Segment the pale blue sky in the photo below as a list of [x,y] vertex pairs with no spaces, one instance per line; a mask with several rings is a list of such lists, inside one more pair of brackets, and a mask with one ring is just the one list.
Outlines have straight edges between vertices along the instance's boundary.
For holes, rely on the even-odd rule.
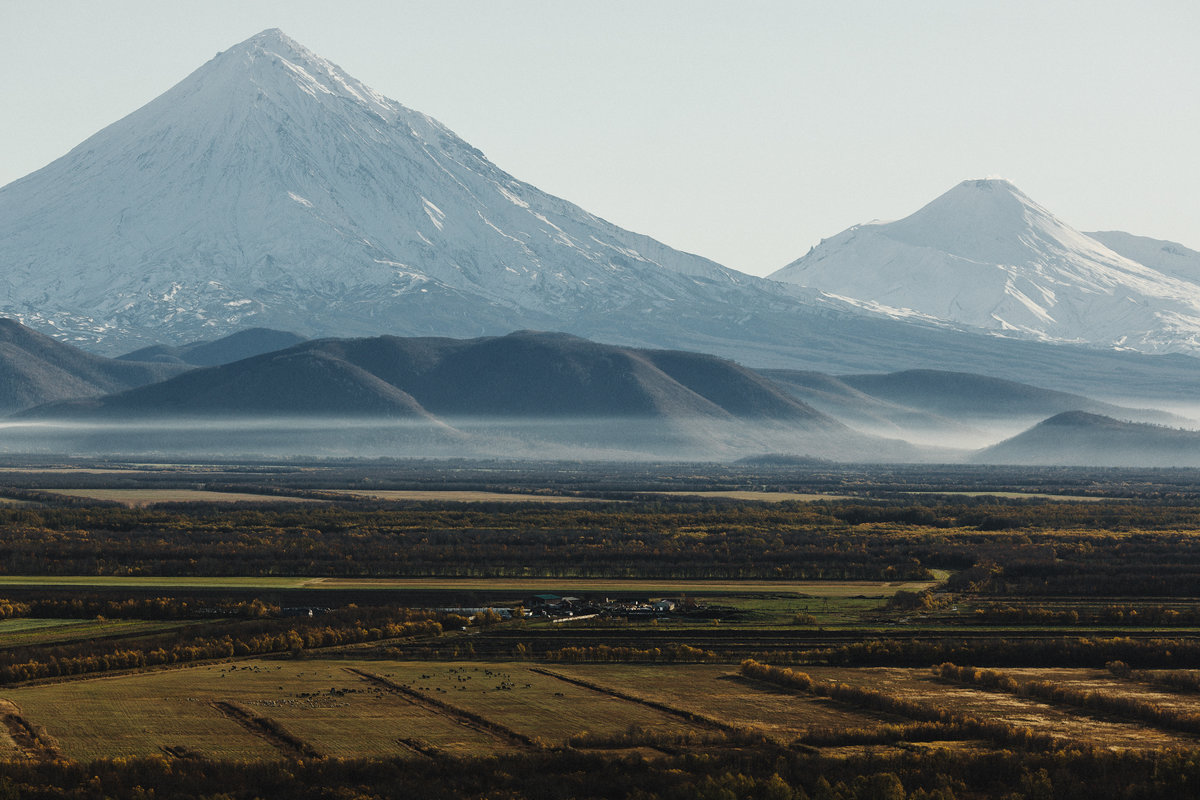
[[1120,229],[1200,247],[1200,5],[1189,0],[1130,2],[931,2],[818,2],[671,0],[412,2],[77,0],[0,0],[0,186],[41,167],[102,127],[152,99],[224,48],[274,26],[387,96],[436,117],[509,172],[619,225],[745,271],[764,275],[801,255],[814,243],[860,221],[905,216],[963,179],[1001,174],[1078,229]]

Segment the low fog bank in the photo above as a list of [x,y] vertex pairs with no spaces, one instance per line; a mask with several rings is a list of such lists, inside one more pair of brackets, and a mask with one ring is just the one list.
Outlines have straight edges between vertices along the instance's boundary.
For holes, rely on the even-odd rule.
[[93,421],[27,421],[0,423],[0,453],[94,457],[137,456],[227,458],[479,458],[556,459],[599,461],[624,460],[729,461],[765,453],[781,453],[842,462],[944,462],[964,460],[966,453],[938,448],[921,448],[893,438],[872,438],[847,429],[806,431],[791,424],[708,419],[500,419],[464,418],[441,421],[307,417],[303,418],[157,419],[140,423]]
[[919,448],[947,451],[952,454],[978,450],[993,445],[1019,434],[1042,421],[1043,416],[1027,416],[1023,417],[988,420],[974,420],[971,425],[934,426],[874,424],[867,422],[846,423],[851,427],[867,435],[903,440]]
[[1012,418],[947,429],[878,427],[856,430],[835,423],[807,426],[781,421],[748,421],[708,417],[670,418],[527,419],[459,418],[449,420],[309,417],[298,418],[158,419],[139,422],[21,420],[0,423],[0,454],[97,458],[230,459],[458,459],[495,458],[525,460],[725,462],[771,454],[846,463],[1001,464],[1124,467],[1200,467],[1200,431],[1119,420],[1083,412],[1065,412],[1050,419]]

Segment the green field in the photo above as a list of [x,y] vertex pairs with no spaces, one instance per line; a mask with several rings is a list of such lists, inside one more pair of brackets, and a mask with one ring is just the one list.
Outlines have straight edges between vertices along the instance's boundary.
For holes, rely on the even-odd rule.
[[57,644],[103,637],[124,637],[163,632],[199,623],[177,621],[71,619],[11,619],[0,621],[0,648],[24,646]]

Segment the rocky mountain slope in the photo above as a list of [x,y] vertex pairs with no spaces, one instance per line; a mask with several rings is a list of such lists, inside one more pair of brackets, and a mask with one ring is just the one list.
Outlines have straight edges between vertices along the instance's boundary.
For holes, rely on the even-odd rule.
[[680,297],[704,298],[747,281],[741,274],[616,227],[506,174],[441,124],[375,92],[276,30],[268,30],[220,54],[163,95],[90,138],[49,166],[0,189],[0,259],[10,267],[0,298],[3,309],[111,345],[167,338],[208,338],[253,324],[315,334],[436,332],[455,335],[548,322],[574,313],[650,312]]
[[0,414],[6,414],[33,406],[66,399],[97,396],[163,380],[182,371],[178,366],[112,360],[91,354],[30,329],[12,320],[0,318]]

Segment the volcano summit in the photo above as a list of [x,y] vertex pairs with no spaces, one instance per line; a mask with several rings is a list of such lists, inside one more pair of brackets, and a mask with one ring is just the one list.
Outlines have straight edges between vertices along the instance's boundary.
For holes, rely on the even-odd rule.
[[0,190],[0,258],[11,271],[0,291],[2,312],[111,347],[199,338],[258,324],[312,335],[392,332],[462,334],[527,327],[553,327],[566,316],[634,310],[651,314],[659,304],[749,281],[748,277],[614,226],[506,174],[437,121],[385,98],[276,30],[268,30],[218,55],[163,95],[95,135],[52,164]]

